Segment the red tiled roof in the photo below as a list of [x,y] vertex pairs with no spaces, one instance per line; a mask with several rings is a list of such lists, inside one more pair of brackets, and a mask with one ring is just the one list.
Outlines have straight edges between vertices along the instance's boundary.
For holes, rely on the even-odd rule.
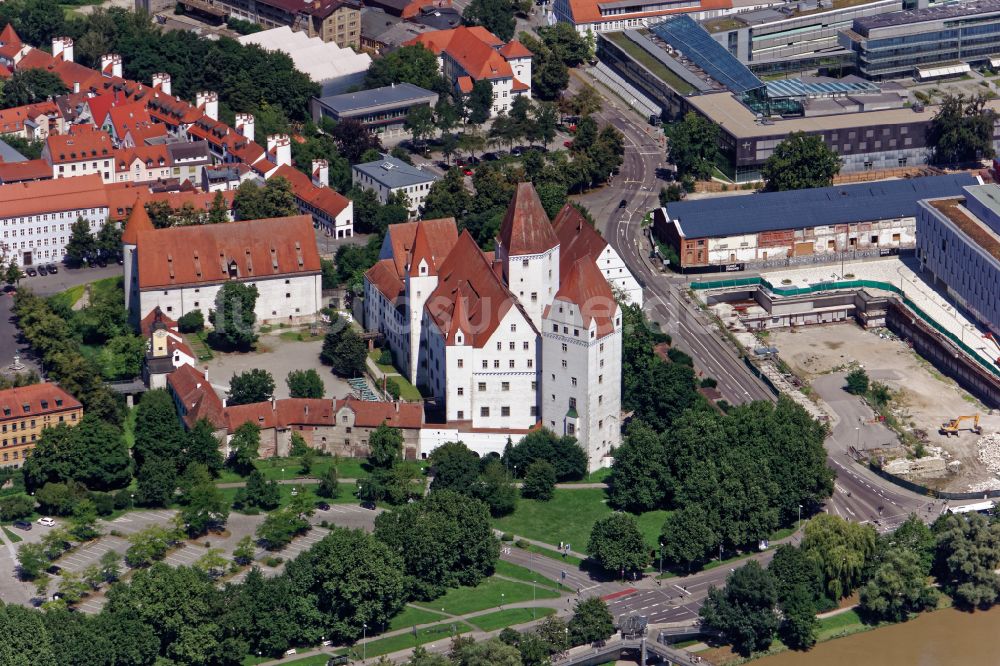
[[472,78],[468,76],[461,76],[457,78],[457,83],[460,91],[464,94],[468,94],[472,92],[474,85]]
[[149,337],[152,332],[154,323],[162,324],[167,330],[173,331],[177,330],[177,322],[164,313],[158,305],[140,321],[140,328],[141,334],[145,337]]
[[383,423],[391,427],[410,429],[417,429],[423,426],[423,407],[421,403],[364,401],[351,397],[344,399],[335,401],[334,406],[335,413],[339,413],[343,409],[349,409],[355,413],[355,426],[372,428],[377,427]]
[[205,418],[215,427],[225,427],[222,402],[203,373],[192,366],[185,364],[176,369],[167,376],[168,386],[186,411],[182,418],[187,427],[192,427],[198,420]]
[[47,140],[48,159],[54,164],[83,161],[98,158],[111,157],[113,152],[111,137],[104,131],[89,128],[79,124],[72,129],[72,133],[64,135],[50,135]]
[[47,180],[52,179],[52,167],[43,159],[38,159],[21,162],[9,163],[0,163],[0,184],[5,183],[13,183],[26,181]]
[[123,137],[128,130],[152,124],[152,120],[146,107],[145,103],[140,101],[127,104],[117,105],[111,108],[108,113],[111,125],[114,129],[116,136]]
[[9,217],[74,210],[85,208],[103,208],[108,206],[107,195],[99,175],[93,174],[71,178],[18,182],[0,186],[0,216]]
[[263,429],[274,428],[282,429],[294,426],[311,425],[333,425],[333,402],[328,399],[289,398],[234,406],[224,407],[224,417],[228,433],[232,433],[246,422],[253,422]]
[[[446,50],[454,37],[458,28],[425,32],[403,43],[404,46],[420,44],[437,55]],[[462,29],[470,32],[481,41],[492,47],[500,46],[504,43],[484,27],[478,26],[464,27]]]
[[[492,269],[491,265],[470,234],[466,229],[459,238],[454,248],[439,268],[439,278],[438,285],[429,298],[425,307],[443,335],[453,334],[453,322],[456,318],[463,328],[467,325],[466,338],[463,343],[482,349],[508,312],[513,307],[520,307],[513,296]],[[464,301],[458,308],[458,317],[454,316],[459,299]]]
[[587,258],[596,263],[601,254],[607,246],[607,242],[573,205],[567,203],[556,216],[552,225],[560,245],[560,264],[561,274],[568,271],[578,259]]
[[530,85],[522,82],[515,77],[513,80],[512,90],[516,92],[526,91],[530,89]]
[[166,145],[161,144],[157,145],[141,145],[131,148],[114,150],[116,172],[124,172],[129,171],[137,160],[144,164],[148,168],[157,168],[168,167],[172,165],[171,155]]
[[14,30],[12,24],[8,23],[0,34],[0,56],[10,60],[17,54],[23,45],[21,40]]
[[524,46],[520,41],[514,39],[499,49],[499,53],[509,60],[519,58],[529,58],[533,57],[533,53]]
[[34,120],[40,116],[55,117],[59,116],[59,110],[55,102],[48,101],[32,104],[0,110],[0,134],[10,134],[22,132],[26,120]]
[[506,60],[496,49],[467,27],[461,26],[454,29],[454,34],[445,51],[465,72],[475,80],[506,78],[512,77],[513,73],[509,64]]
[[272,177],[284,177],[289,181],[296,196],[313,207],[326,213],[333,219],[350,205],[350,201],[342,195],[328,187],[319,187],[314,184],[311,179],[300,171],[289,165],[283,165],[275,171]]
[[147,199],[144,192],[140,190],[133,199],[133,205],[124,229],[122,236],[122,244],[137,245],[140,234],[154,231],[154,227],[145,208],[145,202]]
[[502,222],[498,239],[506,251],[508,257],[515,256],[539,254],[557,246],[559,242],[532,183],[519,183]]
[[26,54],[17,62],[16,67],[17,71],[23,71],[31,69],[45,69],[52,65],[55,61],[50,54],[35,48],[30,48]]
[[604,21],[618,21],[626,19],[649,17],[673,14],[725,9],[732,9],[732,0],[700,0],[697,6],[674,9],[661,9],[653,11],[623,13],[605,17],[601,16],[599,6],[603,0],[568,0],[574,24],[591,23],[596,23]]
[[394,303],[399,296],[404,290],[404,285],[402,281],[396,273],[392,259],[382,259],[374,264],[365,274],[366,279],[389,301]]
[[566,271],[560,282],[560,289],[554,298],[576,304],[579,308],[585,326],[589,328],[591,322],[596,322],[598,337],[614,332],[614,319],[618,306],[610,287],[597,265],[588,257],[583,257],[574,262]]
[[81,408],[81,403],[55,383],[43,382],[27,386],[0,390],[0,419],[22,417],[27,414],[34,415]]
[[458,240],[458,232],[456,223],[454,218],[442,218],[415,222],[408,222],[392,225],[388,229],[389,238],[392,251],[396,274],[401,278],[405,275],[406,269],[414,243],[417,225],[424,225],[431,255],[438,266],[452,250]]
[[235,265],[237,279],[263,279],[285,275],[318,274],[321,268],[311,217],[306,214],[289,217],[139,231],[137,240],[139,289],[148,289],[221,282],[229,279],[229,266]]

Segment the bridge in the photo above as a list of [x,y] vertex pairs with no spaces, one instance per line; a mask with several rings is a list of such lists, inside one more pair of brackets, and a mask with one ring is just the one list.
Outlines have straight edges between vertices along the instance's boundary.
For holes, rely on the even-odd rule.
[[111,390],[124,395],[133,395],[145,392],[147,388],[145,384],[139,376],[131,379],[108,381],[103,383]]
[[688,652],[670,647],[666,642],[668,632],[660,632],[654,641],[645,636],[622,638],[620,634],[615,638],[587,646],[579,646],[554,657],[552,663],[557,666],[595,666],[620,659],[637,659],[639,664],[646,665],[651,659],[655,663],[673,666],[687,666],[697,664],[711,666],[710,662]]

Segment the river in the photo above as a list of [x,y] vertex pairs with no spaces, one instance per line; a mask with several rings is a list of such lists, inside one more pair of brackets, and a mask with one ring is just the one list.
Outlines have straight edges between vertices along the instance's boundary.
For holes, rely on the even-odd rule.
[[790,651],[754,661],[755,666],[1000,666],[1000,608],[986,612],[966,613],[951,609],[922,614],[910,621],[821,643],[806,653]]

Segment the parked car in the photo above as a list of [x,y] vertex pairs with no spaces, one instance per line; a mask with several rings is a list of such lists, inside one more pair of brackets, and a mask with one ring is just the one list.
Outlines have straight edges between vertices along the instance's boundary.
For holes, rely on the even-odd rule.
[[473,176],[474,173],[473,170],[468,168],[463,168],[463,172],[465,176]]
[[123,265],[123,258],[124,257],[120,256],[118,258],[117,256],[116,263],[119,265]]
[[516,147],[512,149],[510,154],[515,157],[517,157],[521,156],[522,152],[523,152],[520,147]]
[[50,274],[57,274],[58,272],[58,267],[54,264],[48,264],[46,268]]
[[44,265],[40,265],[37,270],[39,275],[44,276],[48,275],[48,271],[46,267]]
[[627,204],[627,200],[625,199],[621,199],[618,205],[618,208],[623,209],[621,208],[626,208]]
[[319,510],[325,511],[330,509],[332,507],[327,503],[322,501],[318,501],[315,506]]
[[563,142],[564,147],[568,148],[572,148],[573,144],[574,143],[570,140],[568,140]]
[[37,271],[33,268],[30,267],[25,270],[26,275],[29,277],[33,277],[37,275]]
[[484,161],[495,161],[501,158],[499,153],[493,152],[490,152],[483,154],[482,159]]
[[55,526],[55,521],[50,517],[40,517],[37,521],[38,525],[49,527]]
[[32,529],[32,525],[30,522],[22,520],[17,520],[12,523],[13,527],[26,531],[30,531]]
[[350,663],[350,659],[345,655],[339,655],[329,658],[326,663],[326,666],[343,666]]
[[108,266],[107,260],[103,258],[100,259],[96,261],[98,266],[103,268]]
[[45,571],[51,575],[59,575],[63,569],[57,565],[53,564],[47,568]]
[[367,500],[361,502],[361,507],[367,509],[371,510],[375,510],[376,506],[375,502]]
[[284,656],[288,656],[295,655],[297,654],[297,650],[294,648],[288,649],[290,650],[285,651]]
[[466,158],[466,162],[468,165],[472,165],[474,166],[479,164],[481,160],[479,158],[472,156],[470,156]]

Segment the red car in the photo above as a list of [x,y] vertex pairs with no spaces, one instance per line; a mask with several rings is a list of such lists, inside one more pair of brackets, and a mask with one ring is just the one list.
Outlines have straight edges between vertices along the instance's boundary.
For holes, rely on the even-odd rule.
[[564,141],[563,146],[567,148],[572,148],[573,142],[568,140],[566,141]]
[[468,168],[464,168],[463,172],[465,176],[472,176],[474,172],[470,169]]

